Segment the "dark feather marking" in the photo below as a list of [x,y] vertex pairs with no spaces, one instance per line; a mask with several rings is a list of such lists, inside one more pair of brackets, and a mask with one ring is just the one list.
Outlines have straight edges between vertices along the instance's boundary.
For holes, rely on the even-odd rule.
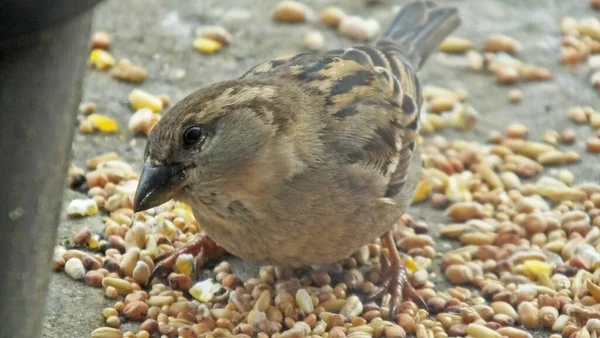
[[282,65],[289,61],[285,59],[275,59],[270,61],[271,67],[274,68]]
[[391,103],[396,107],[400,106],[399,105],[399,97],[401,93],[401,89],[400,86],[399,81],[395,80],[394,82],[393,80],[393,91]]
[[303,80],[311,81],[312,80],[321,80],[326,77],[321,74],[317,74],[322,70],[328,68],[333,63],[334,56],[325,56],[320,58],[316,61],[304,67],[302,71],[297,75],[298,79]]
[[238,212],[242,212],[243,213],[248,212],[248,210],[244,205],[242,202],[235,200],[237,201],[234,201],[230,202],[227,208],[230,213],[235,214]]
[[359,111],[354,103],[343,107],[333,115],[337,118],[338,118],[342,119],[356,114],[360,112]]
[[351,90],[357,86],[365,86],[371,83],[373,79],[373,74],[369,71],[365,70],[361,70],[349,75],[343,76],[332,86],[331,91],[331,95],[336,95],[345,93]]
[[408,129],[413,130],[417,130],[419,126],[419,120],[418,116],[416,117],[415,117],[413,121],[407,126]]
[[324,53],[327,55],[340,55],[344,53],[345,49],[332,49],[334,50],[329,50]]
[[405,184],[403,183],[397,183],[399,184],[394,184],[389,186],[385,193],[384,197],[389,198],[391,198],[395,196],[400,192],[402,187]]
[[412,98],[405,94],[402,101],[402,109],[404,114],[406,115],[410,115],[414,113],[416,108],[415,106],[415,102],[412,99]]
[[376,50],[370,47],[364,46],[357,46],[353,47],[364,52],[369,55],[372,61],[375,66],[379,66],[387,69],[388,67],[382,56],[382,54]]
[[377,127],[376,131],[376,135],[378,135],[384,143],[385,142],[390,148],[394,149],[396,146],[395,135],[395,131],[392,129],[386,129],[381,127]]

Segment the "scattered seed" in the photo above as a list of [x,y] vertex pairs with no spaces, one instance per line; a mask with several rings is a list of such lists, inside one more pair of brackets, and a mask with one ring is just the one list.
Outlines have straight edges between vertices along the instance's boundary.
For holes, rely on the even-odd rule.
[[304,47],[312,51],[316,51],[324,49],[325,43],[324,37],[322,33],[318,31],[311,31],[305,35],[303,41]]
[[287,0],[279,3],[276,7],[274,11],[272,16],[273,20],[283,22],[302,22],[307,20],[310,11],[308,7],[301,3],[296,1],[291,1]]
[[337,28],[345,15],[344,11],[339,8],[340,7],[335,7],[331,6],[326,8],[321,12],[320,17],[322,22],[326,25],[333,28]]
[[491,36],[485,41],[484,48],[487,52],[497,53],[498,52],[502,52],[509,53],[513,54],[518,52],[519,48],[519,44],[514,38],[504,35],[497,34]]
[[197,30],[197,34],[201,37],[210,39],[218,42],[222,45],[229,45],[232,41],[233,37],[224,27],[220,26],[205,26],[201,27]]
[[374,19],[364,19],[358,16],[353,15],[349,15],[343,17],[339,24],[338,29],[339,33],[345,36],[354,40],[361,41],[365,42],[374,39],[379,33],[381,29],[379,22]]
[[586,140],[586,150],[591,153],[600,153],[600,138],[590,138]]
[[443,41],[439,46],[438,49],[443,52],[450,53],[464,53],[473,48],[473,44],[470,40],[463,38],[454,36],[450,36]]

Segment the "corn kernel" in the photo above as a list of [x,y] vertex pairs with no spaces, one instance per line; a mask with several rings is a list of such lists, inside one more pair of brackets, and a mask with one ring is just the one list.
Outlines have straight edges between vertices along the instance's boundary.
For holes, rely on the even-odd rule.
[[528,260],[524,262],[524,266],[526,271],[537,276],[538,275],[548,275],[551,273],[553,269],[553,265],[548,263],[536,260]]
[[134,89],[129,95],[128,97],[130,104],[135,110],[139,110],[144,108],[148,108],[155,112],[160,112],[163,108],[163,104],[161,100],[157,97],[145,91],[138,89]]
[[190,254],[183,254],[179,256],[178,255],[175,266],[175,271],[189,276],[191,274],[193,266],[193,256]]
[[88,243],[87,243],[90,249],[96,249],[100,246],[100,242],[99,235],[95,234],[93,234],[88,241]]
[[103,70],[107,69],[111,67],[115,64],[115,59],[109,53],[104,50],[100,49],[95,49],[90,53],[89,63],[94,66],[98,69]]
[[413,196],[413,202],[420,202],[424,200],[429,196],[431,189],[431,185],[429,181],[430,180],[424,179],[419,181],[415,190],[415,192]]
[[406,268],[412,272],[416,271],[418,268],[417,264],[416,263],[411,257],[404,255],[403,260],[404,265]]
[[195,40],[194,40],[193,44],[195,48],[204,53],[206,53],[210,54],[215,52],[221,49],[223,45],[219,42],[215,40],[208,38],[203,37]]
[[87,120],[91,123],[94,128],[103,132],[114,132],[118,131],[118,123],[111,118],[103,115],[96,114],[92,114],[88,116]]

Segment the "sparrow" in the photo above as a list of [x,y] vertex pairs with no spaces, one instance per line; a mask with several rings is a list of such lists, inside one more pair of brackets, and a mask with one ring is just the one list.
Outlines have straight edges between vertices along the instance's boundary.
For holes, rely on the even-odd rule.
[[423,101],[421,86],[417,73],[434,50],[461,22],[457,8],[440,6],[435,1],[412,1],[401,8],[389,26],[374,43],[320,52],[301,53],[260,63],[239,77],[200,88],[173,106],[150,132],[144,152],[144,164],[134,199],[134,212],[141,212],[174,199],[188,204],[204,232],[187,245],[164,257],[159,257],[153,274],[173,266],[177,257],[185,252],[210,258],[226,252],[252,262],[292,268],[334,264],[350,256],[361,247],[380,238],[382,249],[382,286],[373,296],[389,292],[392,300],[391,315],[404,295],[427,307],[407,280],[406,271],[393,238],[393,228],[410,205],[416,185],[421,176],[421,160],[418,148],[419,118]]

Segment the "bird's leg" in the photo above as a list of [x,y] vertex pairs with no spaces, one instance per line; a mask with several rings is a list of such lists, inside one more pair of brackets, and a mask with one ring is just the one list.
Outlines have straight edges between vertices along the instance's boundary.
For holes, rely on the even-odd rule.
[[410,284],[407,279],[406,270],[395,244],[393,237],[392,231],[387,231],[381,238],[381,242],[383,247],[388,249],[389,254],[389,258],[382,254],[382,266],[381,268],[383,285],[370,296],[369,295],[368,301],[379,298],[389,291],[391,297],[390,319],[394,317],[398,305],[402,302],[403,296],[406,296],[423,308],[427,310],[427,306],[424,301]]
[[[174,266],[178,257],[183,254],[190,254],[196,257],[195,258],[194,262],[203,262],[207,260],[219,258],[223,256],[227,253],[226,250],[219,246],[206,234],[201,234],[189,243],[171,253],[163,254],[155,259],[156,265],[150,276],[148,286],[156,276],[160,274],[163,274]],[[197,274],[199,269],[195,269]]]

